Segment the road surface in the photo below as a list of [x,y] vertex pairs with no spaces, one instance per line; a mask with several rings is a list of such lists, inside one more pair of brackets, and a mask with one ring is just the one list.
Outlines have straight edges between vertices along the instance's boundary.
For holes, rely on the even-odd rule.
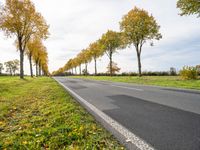
[[[102,81],[96,81],[80,79],[75,79],[63,77],[56,77],[55,79],[70,92],[78,99],[82,99],[89,103],[88,107],[93,107],[112,119],[142,141],[147,145],[143,147],[138,144],[138,141],[131,143],[136,145],[135,149],[147,149],[170,150],[200,150],[200,91],[171,88],[160,87],[129,84],[123,83],[117,83]],[[130,139],[122,138],[122,144],[124,140],[128,143]],[[134,149],[133,147],[127,146],[130,149]]]

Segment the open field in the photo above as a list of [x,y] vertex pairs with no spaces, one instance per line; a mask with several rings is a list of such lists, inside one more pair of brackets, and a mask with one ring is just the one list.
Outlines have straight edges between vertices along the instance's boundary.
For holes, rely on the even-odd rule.
[[95,122],[94,118],[90,115],[66,93],[64,89],[56,83],[53,79],[45,77],[36,79],[27,78],[26,80],[21,80],[16,77],[0,77],[0,149],[104,149],[124,149],[112,136],[112,135]]
[[180,77],[176,76],[144,76],[140,78],[141,77],[129,76],[116,76],[112,77],[108,76],[73,76],[73,78],[81,78],[85,79],[100,80],[110,81],[117,82],[133,83],[137,84],[152,85],[161,86],[172,87],[183,88],[192,89],[196,89],[200,90],[200,79],[198,80],[182,80]]

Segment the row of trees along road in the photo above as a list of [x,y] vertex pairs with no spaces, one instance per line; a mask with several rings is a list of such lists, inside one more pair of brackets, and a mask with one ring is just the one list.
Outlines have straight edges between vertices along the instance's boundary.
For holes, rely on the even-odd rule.
[[[6,72],[7,72],[11,75],[16,75],[16,73],[19,69],[19,60],[15,59],[15,60],[8,61],[4,63],[4,64],[6,68]],[[1,75],[3,70],[4,70],[3,64],[1,62],[0,65],[0,75]]]
[[44,74],[48,74],[48,57],[46,47],[43,45],[42,40],[47,39],[47,38],[49,34],[48,30],[49,26],[46,23],[42,15],[36,11],[34,4],[29,0],[6,0],[5,5],[0,7],[0,29],[4,32],[7,37],[15,37],[16,39],[15,43],[16,43],[17,50],[19,51],[20,55],[20,78],[24,79],[24,57],[25,53],[28,56],[30,64],[30,69],[31,75],[33,78],[32,61],[32,60],[35,62],[37,70],[36,72],[36,76],[41,74],[42,70]]
[[[121,19],[120,26],[121,32],[117,32],[109,30],[107,33],[103,34],[101,38],[95,42],[91,44],[88,48],[81,51],[74,59],[70,59],[65,65],[65,66],[58,69],[58,70],[52,73],[55,74],[59,74],[71,70],[72,74],[75,67],[75,72],[76,74],[76,69],[79,65],[81,75],[81,65],[85,63],[85,70],[87,73],[87,65],[93,58],[95,63],[95,74],[97,74],[97,64],[96,60],[105,54],[109,57],[110,73],[112,77],[112,58],[114,53],[119,49],[125,48],[128,46],[134,46],[136,50],[138,63],[138,68],[139,76],[143,75],[142,74],[141,66],[141,54],[143,45],[148,41],[150,41],[153,47],[153,40],[158,40],[162,38],[161,34],[159,32],[160,27],[157,23],[153,16],[148,14],[148,12],[142,9],[136,7]],[[200,16],[200,0],[177,0],[177,6],[181,11],[180,15],[189,15],[194,14]]]
[[135,48],[137,53],[138,63],[139,76],[143,75],[142,74],[141,67],[141,57],[142,47],[149,39],[152,43],[152,40],[158,40],[162,38],[161,34],[159,32],[160,27],[157,23],[153,16],[148,14],[148,12],[142,9],[136,7],[121,19],[123,20],[120,22],[120,26],[121,32],[115,32],[117,31],[108,30],[105,34],[104,33],[100,39],[89,45],[89,47],[81,51],[74,59],[70,59],[65,65],[65,66],[61,68],[57,71],[52,73],[55,74],[62,72],[72,70],[71,72],[73,73],[73,68],[75,68],[75,72],[76,74],[76,69],[79,65],[80,69],[80,75],[81,73],[81,65],[85,63],[85,69],[87,73],[87,64],[93,60],[94,60],[95,64],[95,74],[97,74],[97,59],[105,54],[108,56],[109,60],[110,69],[110,73],[111,77],[113,75],[112,68],[113,58],[113,54],[117,52],[118,49],[127,48],[125,47],[133,45]]

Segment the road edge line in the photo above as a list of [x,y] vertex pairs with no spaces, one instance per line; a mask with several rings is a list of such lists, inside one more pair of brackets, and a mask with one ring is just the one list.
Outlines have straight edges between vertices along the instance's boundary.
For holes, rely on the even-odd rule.
[[89,111],[97,120],[98,121],[109,131],[124,145],[129,149],[144,150],[155,150],[152,146],[137,136],[119,123],[113,119],[97,108],[93,105],[88,102],[72,90],[58,80],[54,78],[52,78],[56,81],[70,93],[73,97]]

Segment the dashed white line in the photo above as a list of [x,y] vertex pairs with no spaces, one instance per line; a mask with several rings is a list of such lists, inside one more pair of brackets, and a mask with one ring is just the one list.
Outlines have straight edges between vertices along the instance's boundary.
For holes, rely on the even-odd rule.
[[55,80],[59,83],[73,95],[81,102],[86,106],[100,117],[111,126],[112,126],[112,128],[119,132],[119,133],[125,137],[127,142],[130,142],[135,145],[138,149],[143,150],[154,150],[154,148],[150,145],[137,136],[133,133],[131,132],[123,126],[113,119],[104,113],[93,105],[88,102],[72,90],[58,80],[56,78]]
[[139,91],[145,91],[143,89],[139,89],[130,87],[127,87],[115,85],[111,85],[111,86],[116,87],[127,89]]

